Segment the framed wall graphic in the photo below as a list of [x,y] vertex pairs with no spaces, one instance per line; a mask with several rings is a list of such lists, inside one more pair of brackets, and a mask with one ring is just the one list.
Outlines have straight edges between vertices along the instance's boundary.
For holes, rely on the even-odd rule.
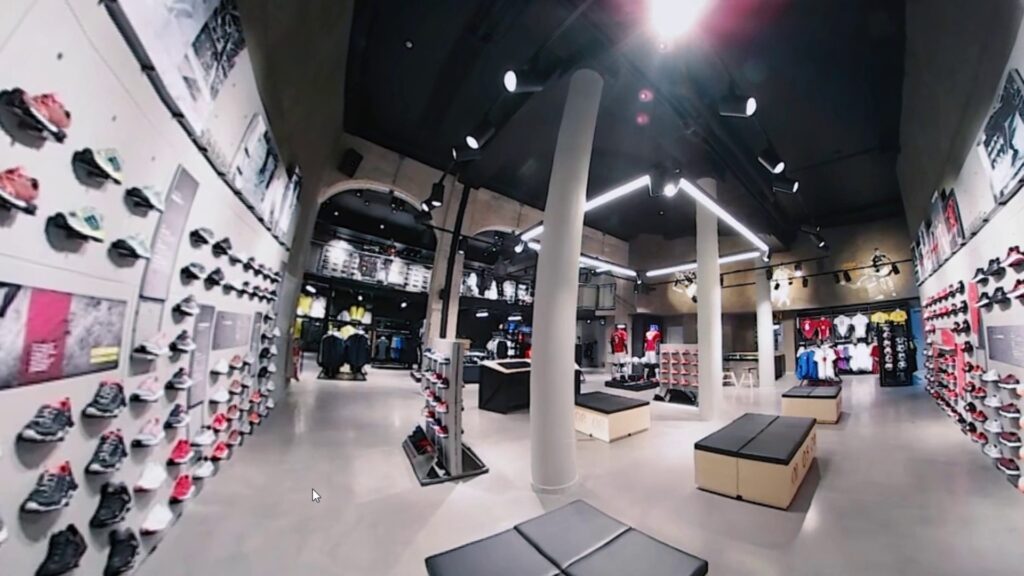
[[9,283],[0,283],[0,390],[118,369],[121,354],[124,325],[127,308],[127,302],[30,287]]
[[1011,68],[1008,72],[1001,92],[994,109],[989,116],[980,137],[978,145],[983,153],[982,157],[990,175],[992,193],[997,203],[1005,203],[1021,186],[1021,179],[1024,174],[1024,80],[1017,68]]
[[188,217],[199,185],[197,180],[183,166],[179,166],[174,177],[165,201],[165,209],[161,216],[152,242],[151,257],[147,262],[140,293],[142,297],[163,301],[167,299],[171,284],[176,275],[175,264],[181,240],[184,235]]
[[917,239],[912,248],[915,269],[919,282],[928,277],[955,253],[966,241],[966,232],[963,225],[957,194],[953,189],[942,189],[933,195],[928,217],[924,220],[918,230]]
[[220,311],[216,316],[213,329],[212,350],[216,351],[247,346],[249,341],[253,317],[248,314]]

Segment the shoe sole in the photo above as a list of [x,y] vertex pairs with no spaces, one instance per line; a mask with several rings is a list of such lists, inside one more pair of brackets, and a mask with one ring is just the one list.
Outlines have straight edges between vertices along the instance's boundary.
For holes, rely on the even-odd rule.
[[123,463],[124,462],[118,462],[114,467],[110,468],[95,464],[89,464],[86,469],[86,473],[89,474],[99,475],[108,474],[118,471]]
[[109,412],[103,411],[90,407],[86,407],[83,411],[83,416],[91,418],[112,419],[120,415],[124,408],[120,406],[115,412]]
[[131,503],[129,502],[124,509],[115,518],[108,521],[98,522],[93,522],[91,519],[89,525],[91,528],[100,529],[110,527],[120,523],[124,521],[131,510]]
[[52,506],[43,506],[33,501],[27,501],[21,506],[22,511],[29,513],[44,513],[59,510],[68,506],[76,490],[70,490],[64,497],[58,505]]
[[166,437],[165,435],[158,438],[152,439],[143,439],[137,438],[132,440],[132,446],[139,447],[152,447],[160,443]]
[[55,435],[51,436],[47,436],[41,435],[30,429],[24,429],[19,434],[19,439],[30,442],[37,443],[51,443],[63,441],[66,437],[68,433],[67,429],[61,431]]

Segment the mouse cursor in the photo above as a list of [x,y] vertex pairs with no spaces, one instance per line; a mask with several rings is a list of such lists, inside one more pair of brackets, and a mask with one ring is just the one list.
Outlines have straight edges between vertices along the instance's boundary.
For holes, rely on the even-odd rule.
[[314,489],[312,489],[312,501],[315,503],[320,503],[321,497],[319,493]]

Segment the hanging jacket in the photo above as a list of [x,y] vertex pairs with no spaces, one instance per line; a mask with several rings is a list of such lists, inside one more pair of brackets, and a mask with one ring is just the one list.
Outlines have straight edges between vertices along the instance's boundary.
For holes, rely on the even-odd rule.
[[362,369],[370,361],[370,347],[368,338],[365,334],[357,332],[349,336],[346,341],[345,352],[345,359],[350,368],[353,373],[359,373]]
[[325,374],[329,377],[334,377],[345,362],[346,350],[346,341],[337,335],[333,334],[328,334],[321,339],[320,350],[318,357],[318,363],[323,369]]

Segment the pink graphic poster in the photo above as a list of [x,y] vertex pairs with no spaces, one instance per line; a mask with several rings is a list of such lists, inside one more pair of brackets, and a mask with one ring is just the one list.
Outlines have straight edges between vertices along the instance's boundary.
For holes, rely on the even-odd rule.
[[28,384],[58,379],[62,377],[65,343],[68,330],[68,317],[72,296],[68,294],[45,290],[33,290],[30,297],[28,314],[22,351],[20,382]]

